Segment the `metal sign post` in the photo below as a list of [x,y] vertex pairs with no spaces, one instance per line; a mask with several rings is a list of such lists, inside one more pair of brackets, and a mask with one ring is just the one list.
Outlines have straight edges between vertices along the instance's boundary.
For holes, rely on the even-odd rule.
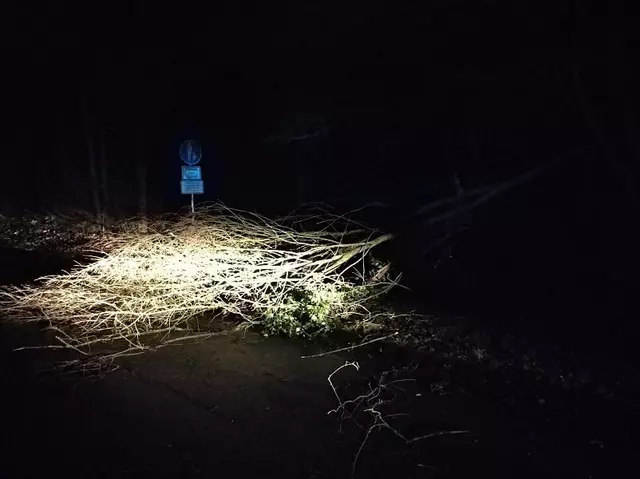
[[181,193],[191,195],[191,209],[192,215],[195,211],[194,204],[194,194],[204,194],[204,188],[200,166],[195,166],[200,161],[202,154],[201,148],[198,143],[192,140],[186,140],[181,143],[179,150],[180,157],[186,165],[182,165]]

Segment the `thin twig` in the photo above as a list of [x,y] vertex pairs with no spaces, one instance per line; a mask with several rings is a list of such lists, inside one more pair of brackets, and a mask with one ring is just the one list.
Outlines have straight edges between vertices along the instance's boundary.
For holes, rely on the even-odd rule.
[[[352,462],[351,477],[354,478],[358,461],[367,442],[373,432],[378,429],[383,428],[387,429],[406,444],[410,445],[419,441],[446,435],[465,434],[469,432],[463,430],[441,431],[423,435],[412,438],[408,438],[397,429],[389,424],[388,419],[401,416],[407,416],[407,414],[399,413],[383,415],[380,408],[392,402],[394,397],[382,395],[386,391],[390,391],[392,386],[398,382],[411,381],[411,379],[394,379],[388,382],[387,377],[391,374],[396,375],[400,371],[394,370],[385,372],[381,376],[376,387],[369,386],[369,392],[360,395],[352,399],[343,400],[334,385],[332,380],[333,376],[345,368],[350,366],[360,371],[359,363],[347,361],[328,376],[328,381],[338,402],[338,406],[327,414],[342,412],[340,419],[347,417],[352,418],[356,411],[360,410],[365,413],[371,418],[369,426]],[[409,370],[414,371],[417,365]],[[404,367],[403,371],[408,370]]]
[[301,356],[301,359],[307,359],[320,357],[341,352],[354,350],[360,347],[366,346],[370,344],[388,339],[395,336],[400,333],[396,331],[394,333],[368,341],[355,345],[341,348],[325,352],[312,355],[305,355]]

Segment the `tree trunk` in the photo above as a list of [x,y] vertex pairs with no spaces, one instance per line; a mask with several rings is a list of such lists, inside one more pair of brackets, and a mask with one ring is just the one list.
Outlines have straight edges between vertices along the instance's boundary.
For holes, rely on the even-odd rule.
[[147,168],[144,154],[143,139],[139,137],[136,139],[138,148],[136,148],[137,156],[136,160],[137,164],[138,194],[138,211],[140,230],[141,233],[147,233],[148,196],[147,186]]
[[[633,206],[640,203],[636,180],[633,169],[629,167],[621,156],[618,145],[608,139],[606,133],[606,129],[599,120],[584,87],[584,75],[580,61],[578,49],[580,26],[582,12],[578,10],[576,14],[577,30],[574,35],[570,60],[570,69],[576,99],[587,128],[594,137],[596,145],[600,148],[607,168],[613,168],[613,173],[617,175],[620,182],[623,187],[628,199]],[[617,37],[610,36],[606,38],[609,45],[608,53],[610,63],[606,67],[615,72],[611,79],[613,84],[624,93],[624,85],[620,85],[621,65],[621,47],[616,42]],[[619,95],[621,91],[613,92]]]
[[100,183],[103,205],[103,225],[108,222],[110,208],[109,207],[108,180],[108,161],[106,152],[107,148],[106,146],[105,131],[103,130],[100,137]]
[[88,133],[86,138],[89,156],[89,163],[91,179],[91,189],[97,223],[104,228],[103,217],[103,213],[100,195],[100,183],[98,173],[98,169],[94,141],[91,133]]

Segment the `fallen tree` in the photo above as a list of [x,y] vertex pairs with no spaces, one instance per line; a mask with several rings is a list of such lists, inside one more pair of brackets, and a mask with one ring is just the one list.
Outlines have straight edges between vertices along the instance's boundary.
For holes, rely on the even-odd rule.
[[[148,222],[146,233],[140,233],[136,219],[122,222],[111,231],[94,239],[87,246],[92,252],[92,261],[63,274],[44,277],[31,284],[5,287],[0,290],[0,301],[11,319],[18,322],[46,321],[63,347],[91,355],[92,346],[122,340],[128,350],[145,349],[145,337],[153,334],[190,331],[217,316],[230,317],[247,326],[259,326],[267,334],[282,334],[309,337],[336,329],[350,329],[374,324],[377,315],[366,307],[371,299],[393,287],[397,281],[389,278],[386,270],[366,271],[367,259],[372,249],[393,237],[351,224],[342,217],[314,218],[314,223],[323,227],[309,231],[255,214],[214,205],[202,207],[193,215],[172,215]],[[298,225],[312,218],[295,218]]]

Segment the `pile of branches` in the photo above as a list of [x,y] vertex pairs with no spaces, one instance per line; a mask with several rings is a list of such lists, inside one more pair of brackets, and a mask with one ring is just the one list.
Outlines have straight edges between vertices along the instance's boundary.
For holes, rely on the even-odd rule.
[[[291,306],[292,293],[322,298],[325,316],[311,318],[318,321],[354,318],[360,322],[371,320],[372,314],[366,307],[370,299],[393,286],[395,281],[372,280],[359,267],[372,248],[392,238],[363,228],[350,228],[348,223],[337,217],[313,222],[324,226],[313,231],[305,231],[279,220],[272,220],[259,215],[214,205],[200,208],[195,214],[171,216],[145,221],[145,232],[141,233],[135,220],[123,223],[111,232],[95,239],[90,246],[93,261],[64,274],[40,278],[34,284],[6,287],[0,291],[2,305],[12,318],[20,322],[47,320],[51,328],[63,334],[57,336],[64,346],[85,352],[98,342],[126,341],[131,347],[142,347],[145,335],[176,330],[187,330],[193,319],[209,313],[241,319],[244,324],[255,325]],[[353,281],[353,271],[360,269],[360,281]]]

